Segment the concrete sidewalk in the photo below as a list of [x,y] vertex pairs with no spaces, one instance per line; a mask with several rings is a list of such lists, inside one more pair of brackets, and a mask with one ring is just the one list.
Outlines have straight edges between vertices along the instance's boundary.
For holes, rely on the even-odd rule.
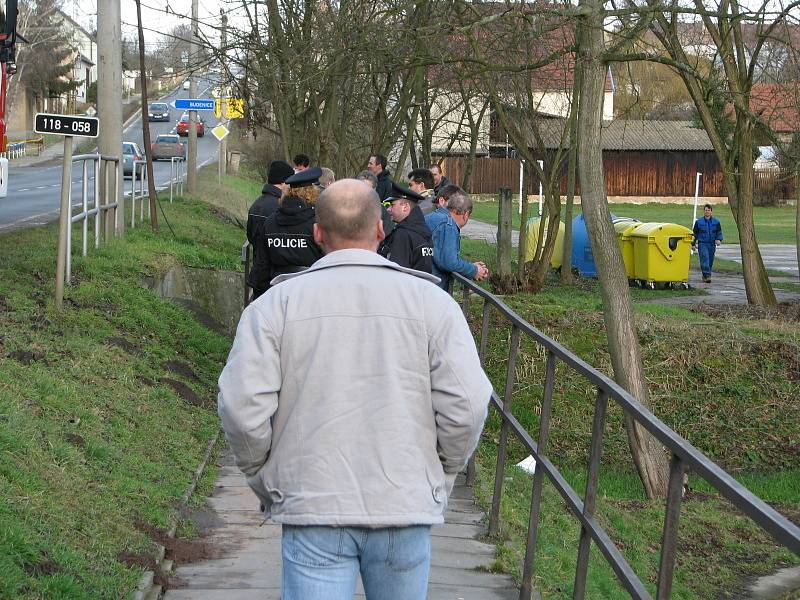
[[[228,454],[222,460],[222,466],[213,495],[208,501],[214,517],[205,539],[218,553],[216,558],[177,567],[173,579],[183,582],[166,592],[165,600],[279,600],[281,588],[281,525],[263,521],[256,498],[247,486],[243,476],[233,464],[232,455]],[[519,591],[510,577],[478,570],[491,564],[495,555],[494,546],[477,540],[485,531],[483,514],[473,503],[471,490],[464,485],[461,475],[448,505],[445,524],[432,529],[433,554],[428,594],[428,600],[517,600]],[[354,598],[365,598],[360,581]]]

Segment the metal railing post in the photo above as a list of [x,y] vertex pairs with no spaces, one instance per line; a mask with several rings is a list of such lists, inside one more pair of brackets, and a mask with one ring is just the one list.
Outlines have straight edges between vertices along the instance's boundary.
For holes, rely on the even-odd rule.
[[72,228],[73,224],[72,219],[72,187],[71,174],[70,176],[69,189],[67,193],[68,197],[68,211],[67,218],[66,247],[65,280],[65,285],[70,285],[71,279],[71,267],[72,245]]
[[82,208],[83,212],[82,233],[82,256],[87,257],[88,218],[88,160],[84,158],[82,173],[83,178],[82,183]]
[[682,497],[685,467],[683,461],[678,455],[673,453],[670,468],[664,528],[662,538],[662,545],[659,569],[658,583],[656,600],[668,600],[671,596],[674,571],[677,555],[677,543],[679,519]]
[[131,228],[135,228],[136,204],[136,190],[135,181],[136,179],[135,174],[136,166],[134,161],[133,166],[133,172],[131,180]]
[[[538,534],[538,529],[544,473],[543,468],[537,468],[534,473],[529,518],[525,557],[523,565],[523,575],[519,598],[523,600],[531,600],[533,590],[532,583],[534,568],[534,563]],[[552,351],[548,350],[546,359],[545,376],[539,426],[539,432],[537,448],[540,457],[545,457],[549,436],[550,420],[555,377],[556,357]]]
[[146,174],[146,161],[137,161],[137,165],[139,166],[139,181],[140,187],[139,191],[140,211],[140,224],[144,219],[145,180]]
[[509,426],[506,416],[511,410],[513,399],[513,389],[515,381],[515,375],[516,359],[519,347],[520,331],[515,324],[512,329],[506,378],[506,384],[503,402],[503,423],[501,428],[496,467],[492,503],[489,520],[488,534],[495,537],[499,532],[499,524],[501,500],[502,496],[505,465],[506,461]]
[[[588,517],[593,518],[595,512],[597,488],[602,451],[607,403],[607,394],[602,388],[598,388],[592,429],[591,446],[585,495],[583,510],[583,514]],[[576,568],[575,583],[573,593],[573,600],[581,600],[585,597],[586,579],[588,569],[591,538],[585,525],[581,530]]]
[[94,216],[95,248],[99,248],[100,240],[100,225],[101,221],[100,198],[100,183],[101,161],[99,155],[94,161],[94,207],[96,211]]

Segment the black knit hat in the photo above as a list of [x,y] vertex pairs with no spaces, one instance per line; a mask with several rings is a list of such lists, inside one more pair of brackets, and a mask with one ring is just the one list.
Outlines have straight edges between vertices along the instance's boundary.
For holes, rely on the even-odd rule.
[[275,160],[270,165],[268,175],[268,183],[273,185],[283,183],[294,174],[294,170],[288,162],[281,160]]

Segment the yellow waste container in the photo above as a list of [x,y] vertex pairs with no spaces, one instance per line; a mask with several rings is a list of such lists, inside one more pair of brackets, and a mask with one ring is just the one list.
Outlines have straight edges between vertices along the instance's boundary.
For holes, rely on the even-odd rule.
[[[527,262],[533,260],[536,249],[539,232],[539,226],[541,218],[537,216],[529,219],[527,225],[527,235],[524,259]],[[558,268],[562,266],[563,244],[565,226],[563,222],[559,222],[559,228],[556,237],[555,247],[550,261],[551,267]],[[544,239],[542,244],[546,243],[547,235],[547,223],[545,224]]]
[[620,219],[614,220],[613,224],[618,237],[618,241],[621,251],[628,279],[631,280],[635,279],[634,260],[634,245],[630,233],[643,224],[635,219],[623,218]]
[[633,241],[634,269],[635,278],[647,285],[662,282],[688,282],[692,230],[680,225],[668,223],[643,223],[629,233]]

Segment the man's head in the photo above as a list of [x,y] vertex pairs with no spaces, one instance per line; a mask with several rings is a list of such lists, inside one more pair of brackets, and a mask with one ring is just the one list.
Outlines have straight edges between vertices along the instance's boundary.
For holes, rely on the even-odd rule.
[[368,170],[362,170],[355,179],[362,180],[369,184],[373,189],[377,189],[377,179],[374,173]]
[[426,169],[413,169],[408,175],[409,188],[418,193],[422,193],[429,189],[433,189],[434,185],[433,176],[430,170]]
[[708,203],[704,205],[704,215],[706,218],[710,218],[712,216],[713,210],[712,206]]
[[335,173],[331,169],[326,167],[322,167],[321,170],[322,172],[319,179],[319,184],[323,189],[328,187],[335,182]]
[[334,183],[323,191],[316,204],[316,222],[314,226],[314,240],[327,253],[342,249],[357,248],[376,251],[379,243],[384,237],[379,198],[373,189],[365,182],[353,179],[344,179]]
[[447,208],[448,202],[451,197],[456,194],[461,193],[465,193],[460,187],[454,184],[448,184],[439,190],[438,194],[436,195],[435,202],[438,205],[442,207]]
[[295,172],[300,172],[308,168],[310,163],[310,159],[307,155],[300,153],[295,156],[293,160]]
[[457,190],[451,193],[447,201],[447,208],[449,212],[459,228],[463,228],[469,220],[473,207],[473,203],[468,194],[458,187]]
[[441,182],[443,174],[441,168],[438,164],[435,164],[430,166],[430,171],[432,175],[435,186],[439,186]]
[[392,221],[399,223],[407,218],[418,202],[424,198],[420,193],[418,193],[395,182],[392,182],[390,195],[384,202],[387,206],[387,210],[391,217]]
[[368,161],[367,168],[376,176],[385,170],[387,165],[387,159],[384,155],[376,154],[370,156]]
[[281,160],[271,162],[268,173],[268,183],[284,190],[288,187],[285,183],[286,179],[290,177],[295,173],[291,165],[285,161]]

